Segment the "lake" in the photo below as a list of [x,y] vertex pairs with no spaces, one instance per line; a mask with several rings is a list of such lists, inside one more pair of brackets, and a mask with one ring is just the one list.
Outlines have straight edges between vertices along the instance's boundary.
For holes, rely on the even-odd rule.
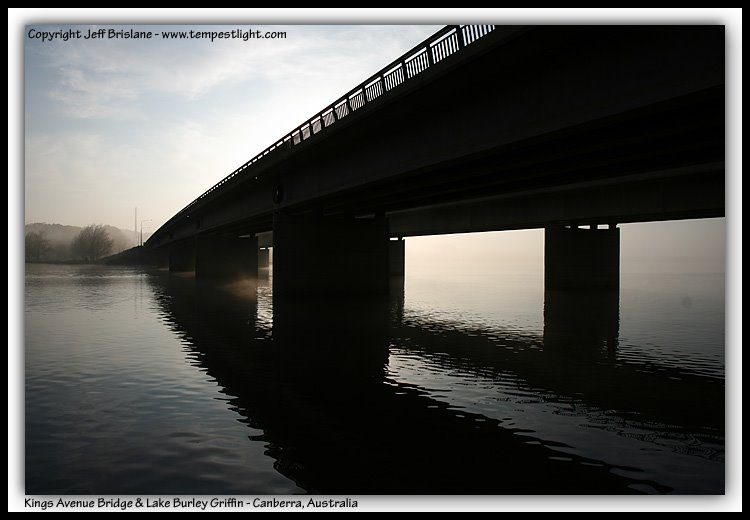
[[724,493],[724,274],[649,266],[623,265],[620,293],[545,293],[539,266],[518,264],[450,272],[410,269],[403,280],[394,279],[388,300],[272,300],[272,274],[254,281],[214,284],[151,269],[33,264],[25,266],[25,485],[27,494],[531,494]]

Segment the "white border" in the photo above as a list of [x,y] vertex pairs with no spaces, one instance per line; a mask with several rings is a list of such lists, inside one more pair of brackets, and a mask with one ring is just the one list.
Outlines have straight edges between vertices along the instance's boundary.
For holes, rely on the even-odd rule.
[[23,312],[23,257],[22,231],[24,219],[23,176],[23,26],[28,23],[89,23],[115,19],[120,23],[237,23],[244,20],[255,24],[266,23],[393,23],[397,24],[420,23],[575,24],[724,24],[726,28],[727,62],[727,293],[727,495],[723,497],[528,497],[510,496],[488,497],[358,497],[361,511],[621,511],[741,511],[742,477],[741,317],[742,257],[742,177],[742,8],[674,8],[636,9],[632,8],[456,9],[294,9],[161,9],[15,9],[8,9],[8,395],[8,511],[24,510],[23,479]]

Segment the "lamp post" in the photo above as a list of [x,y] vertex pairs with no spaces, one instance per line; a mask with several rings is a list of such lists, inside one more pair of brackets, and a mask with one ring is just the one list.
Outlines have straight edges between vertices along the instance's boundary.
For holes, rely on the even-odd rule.
[[140,221],[140,246],[143,246],[143,223],[151,221],[153,219],[145,219]]

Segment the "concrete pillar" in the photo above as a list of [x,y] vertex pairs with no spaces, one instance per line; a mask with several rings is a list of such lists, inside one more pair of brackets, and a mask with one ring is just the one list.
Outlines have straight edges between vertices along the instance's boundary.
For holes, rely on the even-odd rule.
[[168,270],[170,265],[170,261],[169,248],[163,247],[156,250],[154,254],[156,261],[157,268],[161,270]]
[[388,242],[389,250],[389,274],[393,276],[404,276],[405,272],[405,242],[402,237],[397,240],[391,240]]
[[258,269],[268,269],[270,264],[270,250],[267,248],[260,248],[258,251]]
[[235,279],[256,278],[258,266],[257,243],[257,238],[253,235],[248,237],[226,236],[198,236],[196,243],[196,278],[228,278]]
[[545,352],[573,358],[595,360],[615,356],[617,347],[619,334],[619,291],[612,289],[599,289],[595,290],[545,290],[543,341]]
[[300,385],[308,390],[320,390],[327,387],[335,388],[338,393],[344,385],[348,388],[358,384],[369,384],[371,375],[381,379],[388,360],[389,316],[389,302],[387,298],[312,297],[298,298],[273,296],[273,323],[274,355],[279,362],[280,368],[278,374],[287,385]]
[[195,270],[195,243],[192,239],[188,241],[169,245],[169,272],[191,272]]
[[274,296],[365,296],[386,295],[388,291],[388,241],[387,224],[384,218],[361,219],[314,216],[291,216],[278,212],[274,216],[274,277],[273,288]]
[[584,229],[560,227],[548,227],[545,231],[545,290],[619,289],[619,285],[620,245],[618,228],[602,229]]

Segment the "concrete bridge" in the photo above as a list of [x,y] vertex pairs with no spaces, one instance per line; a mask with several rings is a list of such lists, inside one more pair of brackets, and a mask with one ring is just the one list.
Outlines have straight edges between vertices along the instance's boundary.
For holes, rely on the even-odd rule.
[[274,246],[274,295],[375,294],[388,292],[388,274],[403,274],[405,236],[545,227],[546,289],[615,288],[619,285],[619,223],[724,216],[724,31],[722,26],[447,26],[329,105],[205,192],[161,226],[146,243],[172,271],[194,271],[196,277],[253,276]]

